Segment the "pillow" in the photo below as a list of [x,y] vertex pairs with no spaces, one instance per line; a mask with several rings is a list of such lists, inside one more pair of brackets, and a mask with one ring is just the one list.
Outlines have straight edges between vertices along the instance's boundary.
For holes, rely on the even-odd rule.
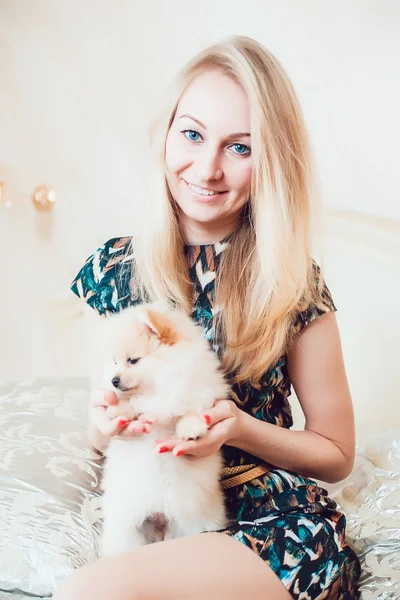
[[358,443],[355,464],[352,474],[345,480],[333,486],[326,486],[330,494],[338,503],[346,516],[347,522],[346,538],[356,551],[361,561],[362,573],[360,581],[361,600],[381,600],[400,597],[400,430],[389,430],[363,434]]
[[98,554],[98,540],[100,528],[100,482],[102,462],[100,455],[91,449],[87,440],[87,408],[89,393],[89,381],[85,379],[39,379],[35,381],[0,385],[0,590],[27,593],[43,596],[51,594],[67,574],[77,567],[96,558]]

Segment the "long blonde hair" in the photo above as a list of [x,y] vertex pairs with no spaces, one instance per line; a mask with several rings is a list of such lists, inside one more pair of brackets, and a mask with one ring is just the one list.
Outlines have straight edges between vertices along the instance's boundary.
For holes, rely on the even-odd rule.
[[166,300],[191,312],[192,290],[184,250],[185,241],[180,228],[176,206],[170,190],[165,159],[166,139],[182,95],[193,79],[205,71],[218,70],[241,85],[249,99],[251,123],[251,141],[253,165],[250,195],[243,217],[222,256],[215,289],[217,306],[221,309],[214,321],[215,335],[225,349],[223,363],[226,373],[234,376],[236,381],[257,380],[287,351],[292,340],[293,324],[297,314],[313,302],[318,303],[321,285],[316,285],[311,256],[313,220],[317,214],[317,196],[307,135],[297,97],[284,70],[275,57],[256,41],[244,36],[233,36],[202,51],[183,68],[174,82],[162,113],[153,123],[151,139],[156,156],[155,170],[151,177],[148,220],[134,242],[137,281],[141,290],[151,300]]

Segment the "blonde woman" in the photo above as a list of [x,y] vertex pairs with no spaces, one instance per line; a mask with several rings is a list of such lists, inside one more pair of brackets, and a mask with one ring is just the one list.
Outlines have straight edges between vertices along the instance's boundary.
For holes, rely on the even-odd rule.
[[[218,402],[204,417],[209,426],[209,433],[202,441],[160,440],[153,451],[174,453],[177,461],[210,454],[222,447],[226,462],[222,483],[232,521],[226,530],[149,545],[139,551],[97,561],[76,571],[55,594],[55,600],[128,600],[145,599],[183,600],[345,599],[356,598],[360,567],[357,557],[345,541],[345,517],[314,479],[336,483],[352,471],[355,450],[353,414],[332,297],[312,256],[312,227],[316,210],[316,195],[306,132],[295,92],[280,64],[260,43],[238,35],[206,49],[182,68],[151,137],[158,158],[149,205],[151,217],[135,239],[119,238],[108,241],[86,262],[71,286],[100,316],[144,300],[164,299],[187,310],[203,328],[232,383],[232,399]],[[101,450],[113,434],[127,439],[151,428],[151,423],[111,421],[105,415],[106,400],[94,393],[91,411],[91,442]],[[292,419],[288,399],[292,384],[305,414],[305,430],[291,432]]]

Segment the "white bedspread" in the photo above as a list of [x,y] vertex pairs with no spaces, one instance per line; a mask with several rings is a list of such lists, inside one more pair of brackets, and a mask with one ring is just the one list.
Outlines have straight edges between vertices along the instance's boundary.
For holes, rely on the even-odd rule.
[[[41,597],[50,597],[55,588],[68,572],[96,557],[101,514],[101,498],[99,489],[101,458],[88,448],[86,434],[86,410],[88,398],[88,381],[83,379],[31,381],[0,385],[0,600],[25,600],[31,594]],[[361,558],[363,573],[361,581],[362,600],[400,600],[400,431],[382,431],[363,435],[358,444],[356,463],[352,475],[336,486],[323,485],[338,502],[347,516],[348,538]]]

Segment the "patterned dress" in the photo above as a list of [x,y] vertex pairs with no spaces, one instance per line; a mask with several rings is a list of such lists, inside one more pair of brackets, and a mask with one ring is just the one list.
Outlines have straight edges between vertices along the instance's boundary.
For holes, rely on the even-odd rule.
[[[336,503],[328,497],[327,491],[308,478],[277,468],[273,468],[266,473],[247,482],[225,489],[226,502],[232,519],[229,528],[220,532],[235,538],[256,552],[273,570],[296,600],[348,600],[359,597],[356,585],[360,575],[360,563],[355,553],[345,541],[346,518],[337,509]],[[90,256],[72,283],[71,290],[102,315],[119,311],[140,301],[132,276],[131,238],[112,238]],[[244,383],[233,386],[233,399],[241,409],[255,417],[280,427],[290,428],[293,423],[288,399],[291,389],[286,356],[282,356],[280,360],[266,372],[257,384]],[[193,319],[200,324],[207,338],[213,346],[213,317],[215,280],[221,255],[226,244],[186,246],[185,250],[194,293]],[[307,310],[299,314],[294,326],[298,332],[315,318],[327,312],[336,310],[328,288],[324,285],[322,306],[311,305]],[[226,465],[230,467],[260,463],[259,459],[235,447],[222,446]]]

